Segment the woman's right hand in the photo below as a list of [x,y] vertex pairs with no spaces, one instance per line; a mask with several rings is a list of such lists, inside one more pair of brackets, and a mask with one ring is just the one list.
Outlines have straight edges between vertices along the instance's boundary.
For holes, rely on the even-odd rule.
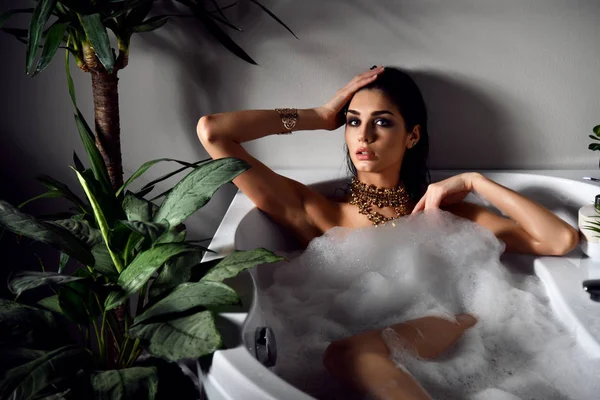
[[376,80],[377,76],[385,70],[383,66],[378,67],[357,75],[347,84],[342,88],[338,90],[331,100],[330,100],[323,106],[316,108],[316,111],[323,120],[325,124],[325,129],[330,130],[334,130],[340,127],[345,121],[345,116],[341,114],[342,109],[346,104],[359,89]]

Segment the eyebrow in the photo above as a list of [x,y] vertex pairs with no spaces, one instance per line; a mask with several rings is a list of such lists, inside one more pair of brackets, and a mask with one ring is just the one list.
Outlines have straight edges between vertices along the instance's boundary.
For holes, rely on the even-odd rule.
[[[384,114],[389,114],[393,116],[395,115],[390,111],[386,110],[378,110],[380,111],[375,111],[371,113],[372,116],[376,116]],[[360,112],[359,112],[355,110],[348,109],[347,112],[348,113],[356,115],[360,115]]]

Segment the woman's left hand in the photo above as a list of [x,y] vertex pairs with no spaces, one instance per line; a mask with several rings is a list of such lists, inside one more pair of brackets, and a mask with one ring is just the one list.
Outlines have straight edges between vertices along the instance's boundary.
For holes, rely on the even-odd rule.
[[460,202],[473,190],[473,181],[478,173],[463,173],[429,185],[426,192],[413,209],[412,214],[425,210],[441,208],[440,206],[452,204]]

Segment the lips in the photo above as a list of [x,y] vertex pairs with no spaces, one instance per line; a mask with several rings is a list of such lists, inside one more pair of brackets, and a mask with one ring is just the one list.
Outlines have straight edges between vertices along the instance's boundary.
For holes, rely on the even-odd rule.
[[359,160],[370,160],[375,158],[375,153],[372,151],[366,148],[359,148],[356,152],[356,158]]
[[369,156],[370,155],[374,155],[375,153],[369,149],[362,147],[364,148],[359,148],[356,152],[357,155],[359,155],[364,152],[367,152]]

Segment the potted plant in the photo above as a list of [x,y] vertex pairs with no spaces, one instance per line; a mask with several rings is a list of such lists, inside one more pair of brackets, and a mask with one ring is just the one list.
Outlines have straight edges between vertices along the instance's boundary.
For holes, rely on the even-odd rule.
[[[159,29],[171,17],[167,15],[148,16],[160,0],[38,0],[34,8],[11,10],[0,14],[0,28],[27,44],[26,71],[33,77],[46,67],[60,47],[64,47],[69,91],[75,110],[75,121],[88,158],[87,168],[74,153],[72,169],[86,195],[84,200],[59,181],[47,176],[39,177],[48,191],[17,207],[0,200],[0,225],[20,235],[51,245],[60,251],[60,261],[56,271],[21,271],[9,281],[10,290],[17,295],[49,286],[54,294],[29,304],[0,299],[0,345],[4,360],[0,388],[0,397],[23,398],[154,398],[166,389],[167,380],[158,379],[178,360],[209,355],[222,345],[221,337],[215,326],[215,316],[223,305],[239,304],[239,296],[222,281],[256,265],[282,259],[265,249],[234,253],[220,260],[204,263],[199,262],[207,249],[186,238],[185,219],[208,202],[219,187],[229,182],[249,167],[244,161],[231,158],[190,163],[169,159],[152,160],[144,164],[124,182],[121,161],[117,71],[127,66],[131,34]],[[217,22],[234,28],[214,0],[210,10],[203,0],[178,0],[224,45],[235,54],[249,62],[254,61],[222,31]],[[77,106],[69,65],[71,55],[81,70],[91,73],[95,108],[95,132],[90,128]],[[39,219],[23,213],[21,209],[31,200],[62,197],[73,203],[74,210],[61,218]],[[136,192],[128,191],[128,186],[155,164],[162,161],[178,162],[181,168],[146,184]],[[160,182],[187,169],[192,170],[172,188],[150,199],[146,198]],[[30,29],[20,30],[3,26],[12,15],[31,13]],[[118,49],[111,49],[108,30],[116,36]],[[65,264],[77,265],[74,273],[66,274]],[[139,356],[145,351],[149,357],[141,363]],[[274,15],[256,1],[251,0],[280,22]],[[71,338],[73,332],[80,332],[81,338]],[[76,326],[69,331],[64,325]]]
[[[215,326],[215,315],[222,306],[240,304],[239,296],[222,281],[258,264],[282,260],[265,249],[237,251],[220,260],[203,263],[199,262],[207,249],[186,239],[185,219],[208,201],[218,188],[248,168],[246,162],[230,158],[206,161],[189,166],[193,170],[170,189],[160,207],[137,193],[124,192],[127,185],[148,168],[148,162],[138,169],[115,196],[109,183],[105,167],[89,132],[84,140],[90,156],[91,168],[84,168],[76,156],[73,168],[87,197],[84,201],[58,181],[46,180],[51,192],[59,192],[75,205],[78,212],[68,219],[41,220],[28,215],[6,202],[0,200],[0,225],[20,235],[52,245],[61,252],[59,271],[21,271],[10,280],[9,287],[16,295],[48,285],[55,294],[28,305],[0,299],[0,335],[5,373],[0,388],[1,398],[27,399],[59,396],[65,398],[154,398],[158,389],[159,367],[166,364],[157,359],[151,360],[144,367],[135,365],[144,348],[152,356],[171,362],[208,355],[222,346],[221,336]],[[64,322],[73,323],[85,338],[75,345],[64,336]],[[124,329],[119,325],[113,310],[122,303],[126,305]],[[65,274],[63,269],[70,257],[80,265],[73,274]],[[137,305],[130,308],[130,299],[137,297]],[[148,192],[152,185],[142,191]]]

